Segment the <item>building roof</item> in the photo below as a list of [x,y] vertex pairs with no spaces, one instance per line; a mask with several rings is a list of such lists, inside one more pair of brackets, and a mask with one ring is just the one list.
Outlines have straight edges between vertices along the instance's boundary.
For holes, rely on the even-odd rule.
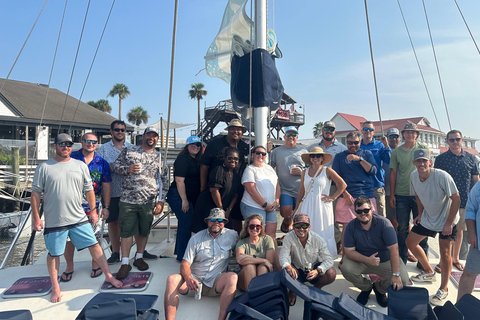
[[[462,148],[463,150],[468,152],[474,155],[479,155],[479,153],[476,149],[468,148]],[[448,151],[449,148],[444,146],[441,146],[439,147],[440,153],[444,153],[444,152]]]
[[[11,80],[7,80],[4,85],[5,79],[0,79],[0,88],[3,86],[0,93],[0,105],[3,103],[16,117],[0,114],[0,120],[13,120],[17,122],[32,123],[39,124],[43,112],[43,119],[42,124],[49,125],[59,125],[62,121],[62,125],[86,128],[97,128],[109,129],[112,121],[116,120],[116,118],[89,105],[70,96],[66,99],[67,95],[55,88],[50,88],[46,85],[42,84]],[[133,126],[127,125],[127,131],[133,131]],[[48,91],[48,98],[44,110],[44,103]]]

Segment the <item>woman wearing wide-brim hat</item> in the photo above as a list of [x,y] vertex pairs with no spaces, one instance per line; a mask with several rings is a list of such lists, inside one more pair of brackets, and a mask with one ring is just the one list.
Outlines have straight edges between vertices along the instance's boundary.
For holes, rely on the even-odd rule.
[[[332,160],[332,155],[323,151],[322,147],[314,146],[309,153],[302,154],[302,159],[309,167],[302,172],[300,187],[297,197],[297,205],[304,199],[299,211],[308,215],[310,219],[311,230],[320,235],[326,242],[330,253],[334,259],[337,257],[337,248],[335,240],[333,201],[343,193],[346,188],[346,182],[331,168],[322,165]],[[337,191],[331,196],[329,196],[330,192],[331,181],[334,181],[337,187]]]

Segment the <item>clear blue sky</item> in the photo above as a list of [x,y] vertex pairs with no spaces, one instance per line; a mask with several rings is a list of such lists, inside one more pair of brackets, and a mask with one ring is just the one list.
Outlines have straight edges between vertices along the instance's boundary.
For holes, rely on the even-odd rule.
[[[359,115],[371,120],[378,120],[363,0],[321,0],[269,1],[268,27],[275,30],[284,57],[276,62],[286,92],[306,107],[307,121],[300,131],[301,138],[311,138],[315,122],[328,120],[337,112]],[[122,102],[123,118],[131,107],[141,106],[149,111],[151,122],[157,121],[161,112],[166,119],[167,112],[174,0],[156,0],[127,1],[120,0],[116,3],[82,101],[104,99],[115,83],[125,83],[132,94]],[[369,0],[368,4],[382,118],[389,119],[422,116],[427,117],[434,127],[438,128],[423,85],[396,0]],[[478,128],[480,57],[469,35],[453,0],[425,0],[453,129],[461,129],[465,135],[480,138]],[[229,87],[223,80],[208,77],[204,71],[195,76],[204,66],[204,55],[218,31],[227,0],[180,1],[179,8],[173,97],[172,122],[197,123],[197,103],[187,95],[192,83],[203,82],[208,93],[204,100],[207,106],[215,106],[219,100],[229,99]],[[49,1],[20,58],[9,79],[38,83],[47,83],[64,5],[63,1]],[[0,1],[0,27],[3,31],[0,40],[0,78],[6,77],[35,19],[43,4],[42,0]],[[421,0],[400,0],[442,130],[449,130]],[[51,86],[66,92],[88,0],[75,0],[68,3],[64,26]],[[70,93],[74,98],[79,96],[109,9],[112,1],[92,1]],[[480,2],[476,0],[457,0],[476,40],[480,42]],[[108,98],[113,109],[112,116],[118,114],[118,98]],[[191,128],[176,133],[180,137],[188,137]]]

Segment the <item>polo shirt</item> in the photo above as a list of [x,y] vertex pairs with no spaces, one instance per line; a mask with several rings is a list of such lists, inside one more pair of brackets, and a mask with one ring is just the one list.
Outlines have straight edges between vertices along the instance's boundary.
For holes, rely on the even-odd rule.
[[383,143],[375,139],[373,139],[369,144],[364,144],[363,139],[361,139],[360,149],[365,150],[369,150],[373,155],[377,165],[378,169],[376,174],[372,177],[374,185],[374,189],[380,188],[385,186],[385,172],[383,168],[383,163],[389,164],[391,155],[391,147],[385,148]]
[[336,155],[337,154],[347,150],[348,148],[343,144],[339,142],[335,139],[333,141],[327,148],[324,143],[324,142],[323,138],[320,143],[314,143],[308,146],[307,148],[310,153],[311,149],[315,146],[318,146],[322,148],[324,152],[326,152],[332,155],[332,160],[327,163],[322,164],[328,167],[332,167],[334,159]]

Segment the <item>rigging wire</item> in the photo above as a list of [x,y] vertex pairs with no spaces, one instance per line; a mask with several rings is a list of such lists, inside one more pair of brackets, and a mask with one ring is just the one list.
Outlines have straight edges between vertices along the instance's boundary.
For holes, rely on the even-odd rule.
[[397,0],[397,2],[406,30],[415,58],[422,79],[427,95],[430,104],[437,123],[438,128],[441,132],[441,129],[439,121],[436,114],[426,82],[419,61],[413,42],[406,22],[399,0]]
[[372,67],[374,82],[376,99],[379,118],[382,135],[384,135],[383,125],[382,120],[380,106],[378,92],[376,76],[375,65],[373,56],[373,52],[371,36],[370,29],[368,11],[367,4],[367,0],[364,0],[366,19],[367,27],[369,42],[370,54]]
[[[79,106],[90,75],[97,55],[104,35],[107,26],[115,3],[115,0],[113,0],[112,4],[103,28],[96,50],[94,54],[93,59],[86,77],[81,93],[77,101],[77,103],[72,119],[72,122],[74,120]],[[69,132],[71,130],[72,124],[70,124],[69,128]]]
[[457,2],[457,0],[454,0],[457,7],[462,18],[469,33],[471,37],[473,42],[474,42],[476,48],[480,55],[480,50],[477,44],[469,27],[461,10]]
[[443,85],[436,55],[436,53],[434,45],[430,27],[428,17],[424,0],[422,0],[426,21],[429,33],[430,40],[434,57],[438,77],[442,94],[443,99],[449,125],[449,129],[451,130],[452,128],[448,110],[446,99],[445,97]]
[[79,40],[72,70],[68,87],[65,98],[62,114],[60,123],[58,131],[58,133],[60,133],[64,117],[66,107],[67,99],[68,101],[68,96],[71,86],[78,56],[85,27],[86,21],[88,14],[89,8],[91,1],[92,0],[89,0],[87,6],[84,19],[80,36]]
[[23,50],[39,19],[48,1],[49,0],[45,0],[45,1],[32,27],[23,44],[12,66],[3,82],[2,87],[1,85],[0,91],[2,91],[5,84],[10,75],[14,68]]

